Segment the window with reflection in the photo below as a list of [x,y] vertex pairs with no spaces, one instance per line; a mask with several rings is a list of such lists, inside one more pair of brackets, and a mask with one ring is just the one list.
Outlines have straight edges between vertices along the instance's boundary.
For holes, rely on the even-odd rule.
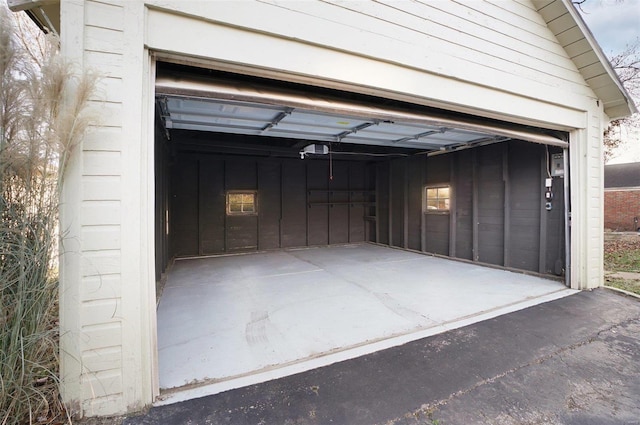
[[437,213],[437,212],[444,213],[448,213],[450,209],[450,188],[447,184],[447,186],[427,187],[425,189],[425,212],[430,213],[430,212]]

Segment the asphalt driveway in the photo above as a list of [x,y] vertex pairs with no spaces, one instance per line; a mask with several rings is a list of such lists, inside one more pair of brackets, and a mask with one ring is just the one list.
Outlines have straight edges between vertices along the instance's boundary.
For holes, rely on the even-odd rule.
[[153,408],[147,414],[123,419],[126,425],[157,424],[169,425],[188,424],[404,424],[609,424],[640,424],[640,300],[602,289],[585,292],[400,346],[296,375],[199,399]]

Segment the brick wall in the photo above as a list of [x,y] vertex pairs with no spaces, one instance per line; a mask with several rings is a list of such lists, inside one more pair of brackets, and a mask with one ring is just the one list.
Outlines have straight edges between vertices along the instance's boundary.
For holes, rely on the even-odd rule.
[[605,229],[609,229],[615,231],[634,231],[638,229],[640,225],[633,220],[637,217],[640,221],[640,189],[622,190],[613,189],[605,191],[604,217],[604,225]]

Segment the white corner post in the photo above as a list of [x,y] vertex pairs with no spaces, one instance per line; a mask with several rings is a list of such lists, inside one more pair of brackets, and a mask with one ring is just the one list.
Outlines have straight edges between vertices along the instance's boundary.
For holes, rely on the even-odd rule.
[[[82,175],[83,162],[82,146],[78,146],[70,157],[64,176],[60,202],[60,252],[59,269],[60,361],[61,397],[71,415],[82,414],[82,354],[80,337],[81,333],[81,311],[82,303],[80,290],[82,277],[81,238]],[[70,61],[79,69],[83,68],[84,32],[84,3],[80,0],[74,1],[62,1],[60,5],[61,26],[61,54]]]
[[570,135],[571,139],[570,159],[571,203],[571,260],[570,279],[572,289],[592,289],[601,286],[603,281],[603,200],[604,196],[603,183],[603,150],[602,119],[603,115],[602,106],[594,98],[593,105],[585,114],[585,128],[572,131]]

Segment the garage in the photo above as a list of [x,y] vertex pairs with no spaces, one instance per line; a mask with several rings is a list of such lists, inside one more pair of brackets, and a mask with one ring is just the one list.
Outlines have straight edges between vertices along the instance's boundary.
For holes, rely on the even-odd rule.
[[[99,91],[89,100],[100,120],[78,144],[66,169],[59,213],[64,245],[60,260],[60,398],[76,417],[116,415],[138,411],[187,387],[213,392],[302,370],[312,360],[340,361],[368,345],[370,350],[503,312],[565,291],[597,288],[603,283],[603,131],[609,121],[629,116],[638,110],[570,0],[528,0],[465,2],[411,1],[346,2],[337,0],[305,1],[184,2],[167,0],[95,1],[10,0],[11,10],[26,11],[43,29],[60,35],[60,54],[78,73],[100,71]],[[225,347],[207,335],[228,330],[238,361],[220,373],[170,371],[172,362],[196,364],[201,358],[166,358],[178,341],[204,341],[205,349]],[[289,347],[276,330],[291,327],[290,335],[320,335],[332,344],[293,346],[294,358],[275,352],[254,356],[250,348]],[[379,325],[373,334],[346,331],[376,318]],[[202,354],[207,350],[186,343],[182,353]],[[338,322],[339,332],[323,326]]]
[[159,282],[158,337],[160,387],[167,395],[186,385],[210,393],[331,362],[461,325],[464,319],[502,313],[567,294],[566,210],[564,200],[569,187],[564,175],[568,134],[485,119],[368,96],[168,64],[159,64],[156,82],[156,276]]

